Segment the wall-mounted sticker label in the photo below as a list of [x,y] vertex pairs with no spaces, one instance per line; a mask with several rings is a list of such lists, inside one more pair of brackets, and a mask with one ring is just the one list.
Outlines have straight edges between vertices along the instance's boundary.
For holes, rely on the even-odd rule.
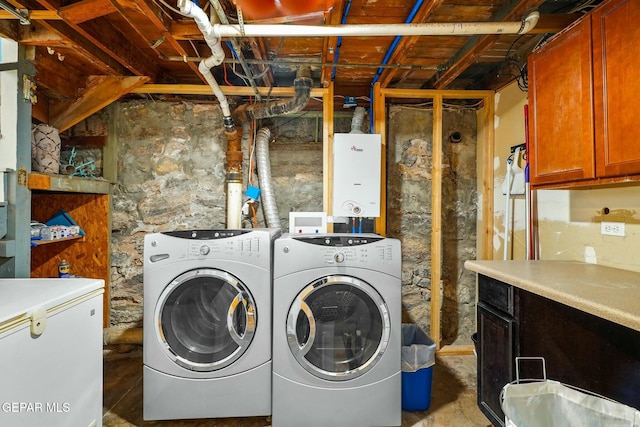
[[25,168],[19,168],[17,178],[17,184],[21,186],[27,186],[27,172]]

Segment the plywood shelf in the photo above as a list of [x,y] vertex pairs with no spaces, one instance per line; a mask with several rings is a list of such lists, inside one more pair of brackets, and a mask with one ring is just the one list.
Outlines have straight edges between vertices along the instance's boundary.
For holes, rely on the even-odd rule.
[[[109,194],[51,191],[33,191],[31,195],[32,219],[44,223],[57,213],[60,209],[64,209],[85,232],[85,236],[45,241],[34,241],[38,246],[31,249],[31,277],[58,277],[58,265],[63,259],[69,261],[71,274],[81,277],[103,279],[108,285],[110,277],[110,239],[111,235],[109,226],[110,198]],[[107,285],[104,296],[104,325],[108,326],[109,300],[109,289]]]
[[67,241],[83,239],[85,237],[83,236],[74,236],[72,237],[64,238],[48,240],[31,240],[32,247],[33,246],[39,246],[58,243]]
[[110,194],[110,182],[102,178],[92,178],[74,177],[66,175],[41,173],[37,172],[31,172],[28,177],[28,188],[31,190],[37,190],[61,192],[89,193],[98,194]]

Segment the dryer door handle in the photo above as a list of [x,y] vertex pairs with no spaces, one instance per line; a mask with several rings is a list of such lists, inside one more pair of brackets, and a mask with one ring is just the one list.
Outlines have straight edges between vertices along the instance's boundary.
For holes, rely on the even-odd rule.
[[[242,347],[248,344],[252,338],[256,327],[255,316],[255,309],[251,303],[242,293],[238,293],[231,303],[229,307],[227,318],[227,328],[231,337],[238,346]],[[236,325],[236,311],[242,309],[244,312],[244,317],[245,321],[241,331],[238,331],[238,325]]]

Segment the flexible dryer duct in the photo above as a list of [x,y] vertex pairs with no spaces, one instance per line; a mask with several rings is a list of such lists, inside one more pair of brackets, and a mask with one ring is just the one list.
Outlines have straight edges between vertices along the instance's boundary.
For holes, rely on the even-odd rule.
[[261,188],[261,194],[265,218],[268,227],[280,228],[280,222],[271,176],[271,172],[269,154],[269,142],[271,134],[268,128],[261,128],[258,132],[256,138],[256,161]]

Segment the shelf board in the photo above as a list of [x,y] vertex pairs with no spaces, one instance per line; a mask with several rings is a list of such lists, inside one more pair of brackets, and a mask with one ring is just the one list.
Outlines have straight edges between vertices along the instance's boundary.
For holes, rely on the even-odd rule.
[[90,178],[74,177],[66,175],[31,172],[28,177],[28,188],[31,190],[38,190],[83,193],[110,194],[111,188],[110,183],[102,178]]
[[72,237],[49,240],[31,240],[32,245],[36,246],[40,246],[45,245],[58,243],[66,241],[83,239],[82,238],[85,236],[74,236]]

